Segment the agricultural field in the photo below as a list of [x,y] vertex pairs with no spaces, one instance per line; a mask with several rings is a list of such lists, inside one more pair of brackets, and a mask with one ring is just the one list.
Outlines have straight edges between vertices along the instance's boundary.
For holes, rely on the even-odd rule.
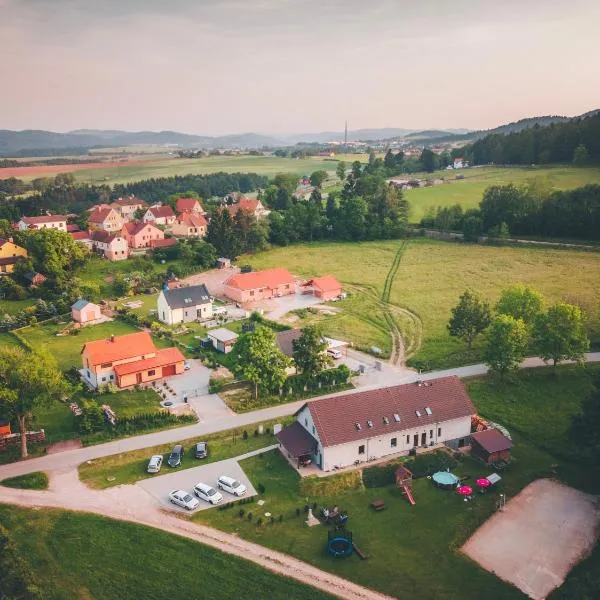
[[[494,511],[498,491],[510,499],[532,481],[542,477],[554,477],[590,493],[598,493],[600,479],[587,468],[569,460],[567,433],[571,417],[579,412],[581,403],[589,394],[592,380],[600,371],[597,366],[588,368],[560,367],[555,375],[549,367],[522,372],[515,383],[492,387],[485,377],[466,382],[471,396],[482,415],[496,420],[509,429],[515,444],[512,463],[502,474],[502,480],[493,492],[477,496],[473,502],[467,504],[455,493],[435,488],[425,476],[413,481],[414,506],[410,506],[394,484],[370,484],[366,469],[362,478],[353,478],[351,472],[330,476],[313,485],[310,479],[301,479],[278,451],[246,459],[241,464],[255,487],[265,487],[261,497],[265,502],[259,511],[257,504],[243,506],[245,513],[241,517],[238,508],[202,511],[193,520],[228,531],[261,544],[293,555],[321,568],[402,599],[405,589],[418,589],[423,598],[461,599],[467,596],[478,597],[483,588],[486,596],[495,599],[524,598],[519,591],[479,567],[460,553],[459,547]],[[327,527],[305,527],[304,505],[314,503],[319,507],[338,506],[349,514],[348,526],[354,541],[370,559],[362,561],[355,555],[342,559],[331,558],[326,551]],[[458,476],[469,476],[471,481],[491,472],[481,463],[465,455],[453,470]],[[578,577],[589,585],[594,572],[594,558],[578,566]],[[375,498],[385,500],[386,510],[375,513],[369,506]],[[588,597],[573,582],[578,592],[569,597]],[[261,515],[266,510],[275,517],[274,523]],[[418,457],[422,464],[429,461],[426,454]]]
[[[459,204],[465,209],[478,207],[486,188],[493,185],[502,185],[513,183],[517,185],[524,184],[529,180],[535,178],[548,179],[556,190],[570,189],[593,183],[600,184],[600,167],[581,168],[570,166],[558,166],[556,167],[516,167],[512,168],[496,167],[480,167],[449,171],[444,170],[433,173],[419,173],[412,175],[401,175],[397,178],[408,178],[417,177],[423,179],[443,178],[450,183],[424,188],[412,189],[404,193],[411,204],[411,221],[417,223],[426,214],[428,209]],[[464,179],[456,180],[457,175],[464,176]]]
[[[182,600],[208,596],[217,600],[248,597],[276,600],[333,600],[331,596],[310,587],[275,574],[247,561],[193,541],[155,529],[93,515],[50,509],[35,511],[0,504],[0,524],[12,543],[12,551],[32,574],[36,589],[43,590],[43,598],[50,600],[69,600],[75,598],[101,598],[105,600],[157,600],[165,597],[163,591],[167,585],[170,600]],[[4,590],[0,580],[0,597],[11,596],[10,590]]]
[[[550,301],[564,300],[579,303],[593,314],[597,314],[600,294],[600,254],[571,250],[485,246],[416,239],[409,241],[390,289],[391,314],[402,333],[406,345],[415,350],[409,358],[425,369],[450,367],[480,361],[483,342],[477,342],[472,353],[468,353],[464,344],[447,334],[446,325],[461,293],[469,287],[480,292],[491,302],[496,302],[502,289],[513,283],[521,282],[537,289]],[[385,280],[401,241],[355,243],[314,243],[274,249],[243,259],[257,268],[284,266],[296,275],[307,277],[328,274],[338,277],[350,294],[347,300],[330,305],[337,314],[330,316],[307,311],[293,326],[319,322],[326,335],[349,340],[364,349],[376,344],[388,355],[391,347],[390,327],[377,300],[382,294]],[[405,314],[393,308],[406,309]]]

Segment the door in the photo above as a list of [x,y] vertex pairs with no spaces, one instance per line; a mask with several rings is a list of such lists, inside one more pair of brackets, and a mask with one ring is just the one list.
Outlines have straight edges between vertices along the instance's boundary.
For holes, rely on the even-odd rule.
[[172,364],[174,365],[168,365],[162,368],[162,376],[165,377],[173,375],[177,374],[176,373],[176,365]]
[[419,438],[418,434],[415,434],[414,437],[414,444],[413,442],[414,447],[416,447],[418,446],[418,442]]
[[142,375],[141,373],[137,373],[136,375],[136,379],[138,384],[142,383]]
[[421,435],[421,444],[422,446],[426,446],[427,442],[427,436],[426,432],[423,432]]

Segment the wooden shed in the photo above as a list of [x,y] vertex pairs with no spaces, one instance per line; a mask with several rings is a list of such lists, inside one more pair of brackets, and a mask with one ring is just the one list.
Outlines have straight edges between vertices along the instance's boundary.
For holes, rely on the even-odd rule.
[[501,461],[509,462],[511,455],[512,441],[497,429],[491,428],[471,434],[471,454],[483,460],[486,464],[490,464]]

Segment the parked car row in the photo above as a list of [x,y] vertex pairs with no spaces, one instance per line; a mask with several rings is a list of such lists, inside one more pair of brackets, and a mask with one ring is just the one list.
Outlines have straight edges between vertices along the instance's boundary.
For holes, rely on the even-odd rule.
[[[184,446],[178,443],[172,450],[167,460],[167,463],[170,467],[175,468],[180,466],[184,457]],[[160,472],[163,461],[163,455],[153,455],[150,459],[146,469],[148,473],[155,474]],[[197,459],[203,459],[208,457],[208,444],[205,442],[200,442],[195,444],[193,450],[194,457]]]
[[[200,504],[198,499],[201,499],[213,505],[221,503],[223,499],[223,495],[213,487],[205,483],[199,482],[193,488],[193,495],[183,490],[174,490],[169,494],[169,498],[172,503],[188,510],[195,510]],[[223,475],[218,478],[217,487],[221,490],[225,491],[234,496],[239,497],[245,495],[247,488],[243,484],[231,477]]]

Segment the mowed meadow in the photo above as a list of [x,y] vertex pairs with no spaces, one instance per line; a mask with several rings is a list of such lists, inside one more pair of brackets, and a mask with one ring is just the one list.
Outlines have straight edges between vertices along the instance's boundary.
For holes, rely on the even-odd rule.
[[[423,329],[422,345],[412,358],[413,362],[426,368],[442,368],[481,360],[482,340],[477,342],[472,353],[467,353],[465,344],[447,335],[446,325],[461,293],[468,287],[478,291],[494,304],[503,289],[519,281],[540,291],[549,302],[563,300],[580,304],[597,318],[600,301],[600,254],[574,250],[488,246],[414,239],[409,241],[391,288],[390,304],[409,310],[421,320]],[[356,243],[314,243],[274,249],[252,256],[247,260],[256,268],[284,266],[296,275],[306,277],[327,274],[337,276],[350,293],[349,298],[332,306],[337,313],[331,316],[305,315],[301,322],[318,322],[326,334],[350,340],[362,347],[376,345],[386,351],[391,347],[390,335],[377,300],[383,290],[384,282],[401,241]],[[406,339],[415,333],[407,328],[406,319],[398,319],[397,324]]]

